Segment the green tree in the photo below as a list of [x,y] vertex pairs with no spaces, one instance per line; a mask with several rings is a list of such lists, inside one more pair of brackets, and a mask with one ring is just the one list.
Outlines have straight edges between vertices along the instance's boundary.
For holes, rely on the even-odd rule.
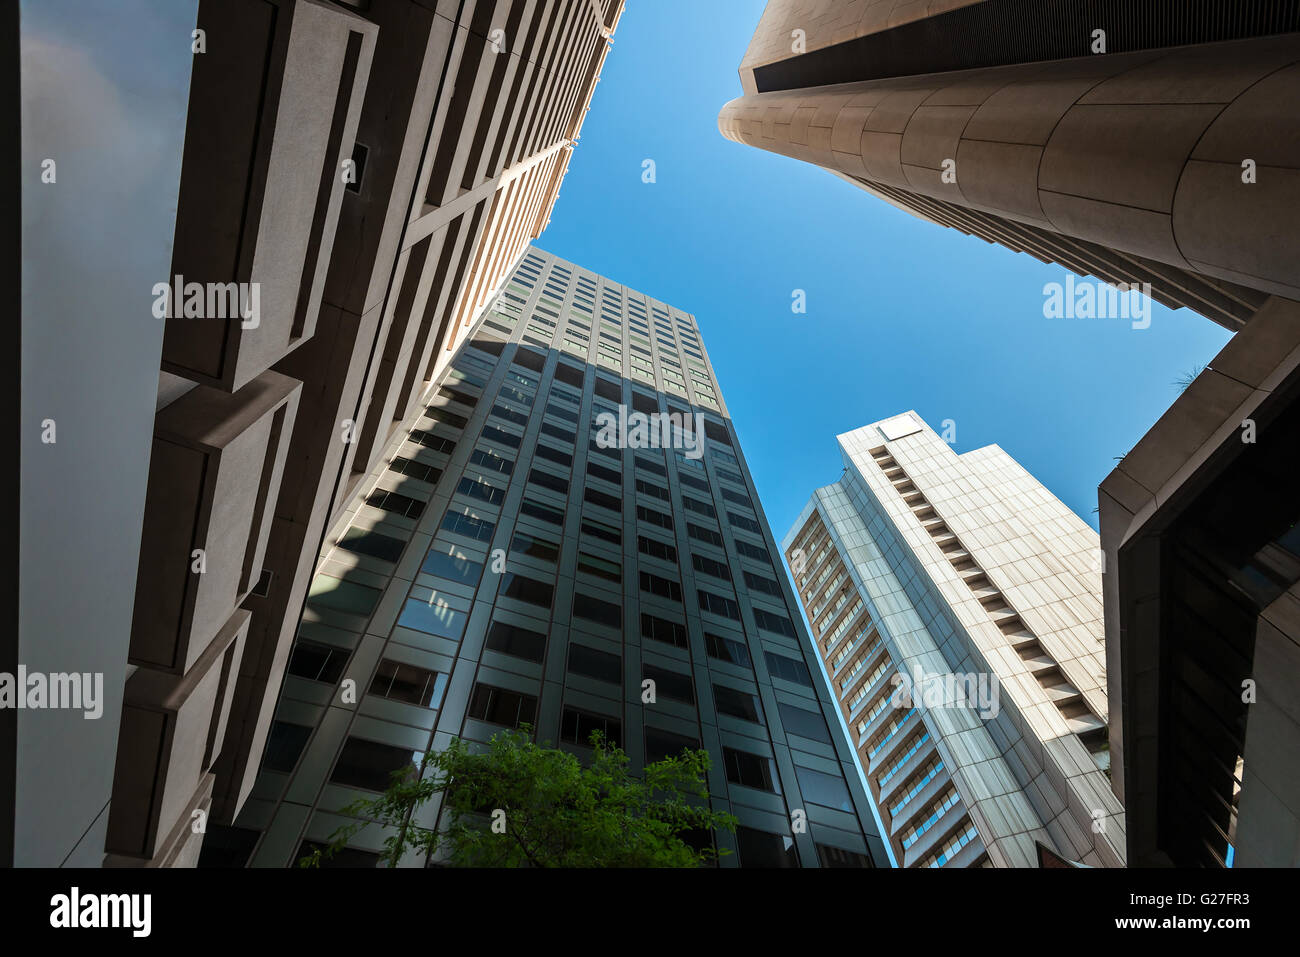
[[[440,855],[439,864],[474,867],[698,867],[719,856],[712,847],[696,850],[682,838],[685,831],[714,829],[735,830],[736,817],[708,807],[706,776],[711,764],[706,750],[692,750],[646,765],[641,776],[630,774],[628,756],[596,731],[592,736],[593,760],[585,766],[571,753],[536,744],[524,728],[495,734],[485,753],[473,753],[465,742],[455,738],[445,750],[426,753],[420,764],[395,773],[390,788],[377,798],[358,800],[341,811],[358,820],[337,829],[327,846],[300,860],[300,867],[318,866],[370,822],[378,822],[389,831],[382,860],[391,868],[410,849]],[[410,824],[411,814],[436,795],[443,795],[443,828],[433,832]]]

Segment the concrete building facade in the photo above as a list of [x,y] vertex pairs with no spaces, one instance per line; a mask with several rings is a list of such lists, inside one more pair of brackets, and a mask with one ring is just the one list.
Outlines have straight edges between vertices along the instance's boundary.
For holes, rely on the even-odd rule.
[[1188,306],[1235,332],[1273,295],[1300,299],[1300,252],[1292,230],[1300,205],[1300,169],[1293,104],[1300,86],[1300,11],[1294,4],[1188,2],[1173,9],[1154,0],[1038,4],[1015,0],[941,0],[929,1],[771,0],[739,70],[745,94],[722,107],[718,128],[732,140],[814,163],[917,216],[1113,284],[1150,284],[1153,298],[1173,308]]
[[1276,296],[1232,339],[1104,481],[1099,490],[1101,540],[1105,553],[1105,604],[1114,784],[1128,812],[1129,860],[1135,866],[1224,867],[1300,867],[1300,577],[1296,474],[1300,458],[1300,304]]
[[[118,866],[193,865],[207,830],[233,822],[253,787],[286,663],[326,531],[353,499],[394,435],[441,374],[481,308],[548,220],[623,7],[622,0],[201,0],[191,13],[193,48],[170,255],[134,313],[161,333],[142,356],[157,377],[156,401],[131,432],[149,464],[147,486],[121,504],[140,541],[115,557],[135,606],[128,629],[115,621],[97,646],[109,663],[104,722],[119,731],[102,749],[117,758],[95,776],[84,768],[32,777],[26,804],[45,816],[65,814],[67,827],[41,827],[20,799],[6,829],[34,836],[13,854],[14,864],[105,863]],[[30,655],[48,632],[67,629],[32,605],[23,619],[16,659]],[[58,746],[47,735],[18,733],[15,760],[20,772],[34,747]]]
[[[260,775],[234,827],[209,835],[204,865],[289,867],[346,821],[338,810],[387,786],[390,774],[455,738],[482,743],[502,728],[528,722],[537,738],[583,756],[590,729],[600,728],[623,747],[635,767],[689,746],[708,749],[710,801],[740,818],[738,833],[716,835],[724,866],[887,866],[887,857],[807,640],[694,317],[533,247],[456,353],[431,396],[390,443],[326,538],[286,674]],[[337,864],[374,867],[385,835],[375,824],[355,835]],[[636,417],[655,421],[676,417],[659,440],[635,436]],[[413,824],[436,828],[440,807],[433,803],[417,811]],[[601,432],[614,419],[632,424],[614,445]],[[644,680],[655,682],[655,699],[643,700]],[[411,853],[403,866],[427,863]]]
[[1038,867],[1040,847],[1087,866],[1124,866],[1125,814],[1110,785],[1104,640],[1098,536],[999,447],[989,446],[959,455],[912,411],[838,436],[846,472],[837,483],[817,490],[782,542],[820,659],[836,696],[871,798],[898,867]]

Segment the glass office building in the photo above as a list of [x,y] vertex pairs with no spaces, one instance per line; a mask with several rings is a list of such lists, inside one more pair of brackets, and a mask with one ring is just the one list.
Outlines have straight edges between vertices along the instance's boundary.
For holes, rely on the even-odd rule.
[[[205,864],[288,866],[344,822],[337,809],[386,787],[391,773],[457,737],[482,743],[503,728],[529,723],[537,738],[582,755],[591,729],[602,729],[626,750],[634,767],[691,746],[709,750],[711,802],[739,817],[738,832],[715,834],[725,866],[888,866],[888,858],[796,606],[693,317],[531,247],[490,303],[413,420],[397,435],[345,516],[329,533],[289,662],[259,779],[235,827],[208,835]],[[374,866],[385,835],[373,826],[357,834],[337,864]],[[436,827],[438,808],[418,810],[415,824]],[[654,681],[654,701],[642,703],[645,680]]]

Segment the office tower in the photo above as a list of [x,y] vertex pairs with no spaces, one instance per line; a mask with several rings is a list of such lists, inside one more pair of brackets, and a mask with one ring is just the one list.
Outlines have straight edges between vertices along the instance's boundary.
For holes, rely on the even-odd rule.
[[[287,671],[260,777],[235,827],[209,836],[204,865],[290,866],[344,822],[337,810],[387,787],[392,773],[456,737],[477,742],[524,721],[538,738],[582,755],[591,729],[602,729],[626,750],[634,768],[690,746],[709,749],[711,801],[739,817],[738,833],[719,835],[725,866],[877,866],[888,862],[802,627],[694,317],[532,247],[461,347],[434,392],[373,466],[360,497],[329,530]],[[373,867],[384,836],[372,827],[354,837],[338,863]],[[435,827],[438,808],[430,804],[412,818],[421,827]],[[643,680],[654,681],[656,700],[643,704]]]
[[770,0],[740,67],[744,95],[722,107],[719,130],[730,139],[813,163],[919,217],[1111,283],[1150,284],[1153,298],[1171,307],[1188,306],[1231,330],[1241,329],[1271,295],[1300,299],[1300,246],[1293,239],[1298,211],[1295,103],[1300,76],[1300,7],[1295,4],[1084,0],[1044,5],[1023,0],[949,0],[932,3]]
[[[9,737],[15,713],[6,710],[5,830],[15,835],[14,864],[192,865],[206,831],[233,822],[253,786],[286,662],[326,530],[345,510],[392,438],[463,340],[474,317],[547,221],[623,7],[621,0],[475,0],[429,3],[412,0],[190,0],[186,22],[143,25],[182,39],[183,70],[172,78],[189,91],[184,121],[158,135],[175,149],[171,186],[176,218],[157,234],[131,233],[136,217],[124,216],[116,243],[146,251],[172,238],[137,295],[95,303],[100,327],[74,328],[66,310],[24,313],[24,407],[58,419],[58,443],[42,445],[38,429],[23,432],[23,571],[31,583],[10,661],[50,670],[105,673],[104,715],[98,726],[30,711]],[[35,194],[31,223],[82,214],[64,201],[93,162],[62,152],[60,186]],[[94,592],[73,600],[41,583],[68,578],[80,567]],[[74,280],[82,264],[65,247],[44,250]],[[48,144],[26,138],[24,166],[38,170]],[[67,483],[95,464],[94,494]],[[85,528],[102,528],[101,545],[87,553]],[[47,343],[38,322],[70,330]],[[111,378],[99,371],[101,354],[114,360]]]
[[853,741],[866,783],[897,865],[905,867],[1038,866],[1040,847],[1088,866],[1122,866],[1125,860],[1124,813],[1108,782],[1106,677],[1097,535],[1000,448],[992,445],[959,455],[912,411],[837,436],[846,471],[839,481],[816,491],[782,542],[821,659]]

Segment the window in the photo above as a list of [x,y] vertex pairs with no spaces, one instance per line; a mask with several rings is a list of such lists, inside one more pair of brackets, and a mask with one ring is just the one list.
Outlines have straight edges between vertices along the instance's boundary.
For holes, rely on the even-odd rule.
[[470,460],[472,464],[478,465],[486,469],[506,475],[512,474],[513,468],[513,462],[500,456],[491,450],[476,447],[472,452]]
[[770,556],[765,548],[737,539],[735,543],[736,550],[740,555],[761,561],[767,564],[771,564]]
[[755,622],[759,628],[769,630],[790,638],[796,638],[796,632],[791,622],[782,616],[767,612],[755,606],[754,610]]
[[276,720],[272,723],[266,742],[262,766],[267,770],[283,772],[292,771],[312,731],[311,727]]
[[638,479],[636,481],[636,491],[664,501],[670,501],[670,496],[668,490],[653,483]]
[[472,515],[467,508],[460,512],[453,508],[448,511],[441,524],[442,529],[471,538],[482,541],[490,540],[495,529],[495,523]]
[[728,511],[727,516],[731,525],[758,535],[762,535],[762,528],[757,522],[745,517],[732,512]]
[[[577,423],[579,419],[578,413],[571,409],[563,408],[555,404],[548,404],[546,408],[546,414],[562,418],[574,423]],[[573,437],[570,433],[568,441],[573,441]]]
[[640,571],[640,588],[644,591],[677,602],[681,602],[682,598],[681,586],[678,582],[661,577],[645,571]]
[[723,498],[752,509],[752,504],[747,495],[722,487],[721,492]]
[[769,792],[780,793],[776,790],[771,758],[723,746],[724,764],[728,781],[735,784]]
[[553,598],[553,585],[514,573],[505,573],[502,577],[502,583],[501,594],[506,597],[542,607],[550,610]]
[[369,694],[422,707],[430,707],[433,702],[437,685],[437,673],[431,670],[386,659],[381,661],[368,690]]
[[512,448],[519,448],[522,440],[521,436],[513,434],[490,424],[485,424],[482,429],[481,434],[482,439],[499,443]]
[[562,451],[545,444],[540,443],[536,446],[535,455],[540,458],[556,462],[569,468],[572,464],[573,458],[571,454]]
[[474,585],[479,581],[484,565],[471,559],[455,546],[439,543],[432,547],[421,567],[422,573],[464,584]]
[[342,674],[350,653],[341,649],[301,638],[294,643],[287,670],[289,674],[310,680],[336,684]]
[[870,858],[863,854],[817,843],[816,848],[821,866],[827,868],[870,868],[874,866]]
[[527,480],[531,483],[561,494],[567,494],[569,483],[567,479],[538,469],[531,469]]
[[778,583],[768,578],[745,571],[744,576],[745,583],[750,589],[781,598],[782,591]]
[[588,445],[589,450],[594,453],[600,455],[616,460],[621,460],[621,451],[616,447],[606,447],[599,445],[594,439],[590,439]]
[[432,602],[416,598],[407,598],[397,623],[398,625],[441,637],[458,640],[461,636],[465,623],[465,613],[452,608],[443,601],[436,600]]
[[339,547],[345,550],[390,562],[396,562],[400,557],[405,546],[405,541],[372,531],[352,526],[337,543]]
[[422,514],[426,503],[398,493],[382,489],[375,489],[365,499],[366,504],[392,513],[401,516],[416,519]]
[[555,371],[555,379],[559,381],[579,388],[583,387],[585,380],[585,374],[583,370],[574,367],[564,362],[557,363]]
[[691,704],[695,704],[695,698],[692,679],[689,675],[683,674],[647,663],[643,663],[642,679],[650,679],[654,681],[657,695]]
[[478,683],[474,686],[468,711],[469,717],[479,720],[508,727],[516,727],[526,723],[531,725],[535,722],[537,701],[535,696],[520,693],[483,684]]
[[727,638],[706,632],[704,636],[708,655],[725,662],[752,669],[752,660],[749,653],[748,648],[744,642],[733,638]]
[[311,584],[307,604],[355,615],[368,616],[374,608],[383,592],[379,589],[325,575],[317,575]]
[[682,485],[696,489],[706,493],[710,493],[711,487],[707,481],[692,475],[687,474],[683,472],[678,474],[678,480]]
[[717,532],[696,524],[688,522],[688,536],[715,546],[719,548],[723,548],[723,539]]
[[622,608],[618,605],[575,592],[573,606],[573,616],[586,619],[613,628],[620,628],[622,624]]
[[795,765],[795,771],[799,786],[805,800],[812,803],[849,812],[853,812],[853,806],[848,789],[842,777],[813,770]]
[[641,455],[636,455],[634,459],[636,467],[641,468],[659,475],[666,477],[667,473],[665,466]]
[[564,707],[561,718],[560,740],[568,743],[585,746],[589,744],[593,731],[602,733],[607,744],[617,744],[621,739],[621,722],[615,718],[595,714],[574,708]]
[[621,544],[621,529],[584,517],[581,523],[581,533],[615,544]]
[[695,570],[722,580],[731,581],[730,572],[726,564],[699,554],[692,554],[692,562]]
[[492,651],[539,663],[543,660],[547,641],[545,634],[495,620],[490,626],[486,639],[486,647]]
[[426,411],[427,417],[432,419],[436,422],[460,429],[466,425],[468,420],[463,416],[454,413],[445,408],[431,406]]
[[701,610],[739,621],[740,617],[739,606],[731,599],[702,590],[697,589],[698,599]]
[[799,864],[794,839],[789,836],[761,831],[743,826],[737,826],[736,833],[738,854],[741,868],[797,868]]
[[670,531],[674,528],[672,516],[653,509],[638,505],[636,510],[638,519],[665,529]]
[[683,495],[682,500],[683,506],[689,510],[705,515],[711,518],[716,518],[716,511],[712,505],[697,500],[690,496]]
[[400,456],[395,456],[389,464],[389,470],[403,474],[435,485],[442,474],[442,470],[431,465]]
[[524,497],[520,507],[520,513],[557,526],[563,526],[564,512],[540,503],[535,500]]
[[677,734],[646,726],[644,734],[645,740],[645,762],[648,764],[679,755],[684,750],[699,750],[700,744],[698,739]]
[[465,475],[459,482],[457,486],[457,493],[494,505],[499,505],[504,498],[505,494],[504,490],[490,484],[480,478]]
[[755,723],[760,723],[757,700],[753,694],[727,687],[714,684],[713,689],[717,712]]
[[558,544],[535,535],[523,532],[516,532],[511,540],[510,551],[548,562],[555,562],[559,553],[559,548]]
[[621,484],[621,475],[617,470],[608,468],[593,462],[588,462],[586,469],[587,473],[594,477],[611,483],[617,486]]
[[516,425],[522,426],[526,425],[528,418],[527,414],[520,412],[498,403],[493,406],[490,414],[495,417],[499,418]]
[[622,582],[621,565],[622,564],[584,552],[580,552],[578,559],[578,570],[590,574],[616,582]]
[[778,701],[778,709],[782,723],[788,733],[829,744],[832,740],[825,720],[820,714]]
[[622,676],[622,667],[621,658],[617,655],[572,642],[569,647],[568,664],[568,672],[615,684],[621,684]]
[[673,546],[663,542],[643,536],[638,536],[638,551],[643,554],[675,564],[677,560],[677,551]]
[[587,487],[584,492],[584,500],[594,505],[616,512],[621,512],[622,502],[620,498],[598,490],[592,487]]
[[385,791],[392,782],[393,773],[413,767],[413,752],[408,748],[380,743],[349,736],[330,776],[331,782],[374,791]]
[[779,655],[769,651],[764,655],[769,670],[772,676],[813,688],[812,680],[809,670],[804,662]]
[[679,648],[688,648],[687,630],[683,624],[654,616],[646,613],[641,613],[641,634],[643,638],[667,643]]

